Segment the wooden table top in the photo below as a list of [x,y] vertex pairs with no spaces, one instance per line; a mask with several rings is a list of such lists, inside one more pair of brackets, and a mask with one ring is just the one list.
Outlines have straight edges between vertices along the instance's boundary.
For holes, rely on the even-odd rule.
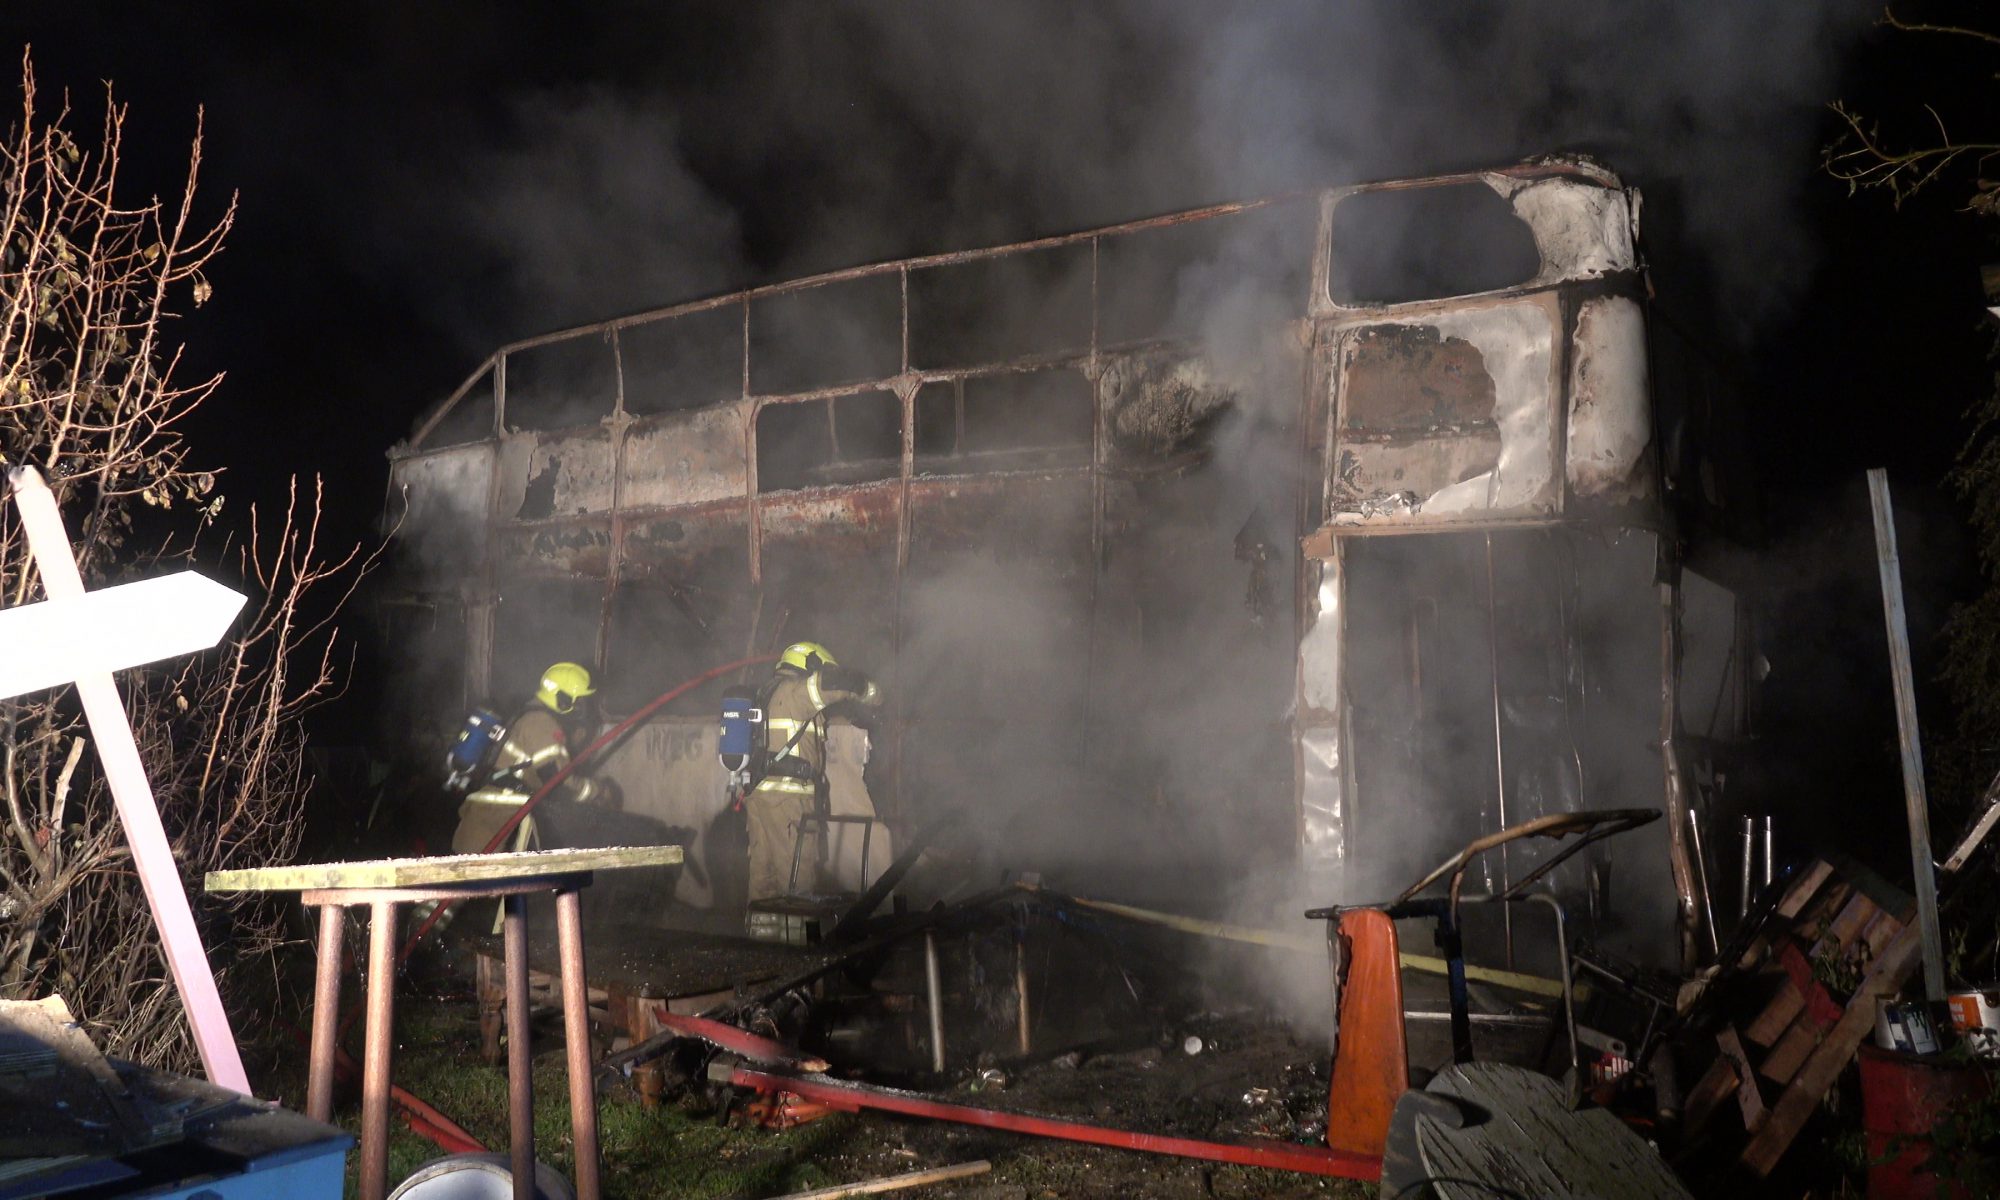
[[624,846],[424,857],[321,864],[301,864],[212,872],[205,877],[205,890],[210,893],[445,886],[462,883],[514,880],[635,867],[676,865],[682,861],[683,852],[680,846]]

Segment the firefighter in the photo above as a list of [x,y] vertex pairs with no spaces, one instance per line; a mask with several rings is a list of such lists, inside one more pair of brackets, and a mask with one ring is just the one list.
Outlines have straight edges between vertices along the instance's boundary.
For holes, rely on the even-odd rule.
[[[452,839],[452,853],[480,853],[507,820],[571,760],[562,717],[575,713],[579,700],[595,693],[589,670],[574,662],[558,662],[544,672],[533,701],[507,728],[486,782],[466,797],[459,810],[459,823]],[[532,815],[518,825],[508,845],[495,849],[522,850],[539,847]],[[573,777],[564,784],[564,797],[575,802],[589,802],[597,791],[590,780]]]
[[878,686],[858,671],[841,667],[823,645],[801,641],[785,649],[775,670],[764,705],[767,753],[761,778],[744,802],[748,837],[748,896],[753,902],[787,893],[801,818],[811,811],[825,811],[827,710],[848,701],[873,708],[882,702]]

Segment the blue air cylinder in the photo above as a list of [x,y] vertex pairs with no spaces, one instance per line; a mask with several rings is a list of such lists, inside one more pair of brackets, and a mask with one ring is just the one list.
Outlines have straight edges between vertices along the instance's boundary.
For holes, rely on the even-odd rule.
[[756,696],[740,692],[727,692],[722,696],[718,748],[720,763],[729,774],[732,784],[739,785],[747,781],[763,749],[764,713],[756,704]]
[[498,714],[483,708],[475,708],[468,714],[455,742],[447,757],[447,789],[458,789],[470,787],[483,766],[490,760],[506,733],[506,728]]

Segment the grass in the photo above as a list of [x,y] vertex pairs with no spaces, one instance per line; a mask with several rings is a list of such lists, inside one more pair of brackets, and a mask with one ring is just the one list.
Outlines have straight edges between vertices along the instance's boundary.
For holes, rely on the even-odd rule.
[[[611,1200],[748,1200],[986,1157],[995,1167],[990,1175],[909,1192],[912,1197],[981,1196],[1027,1200],[1144,1196],[1165,1200],[1266,1197],[1372,1197],[1373,1186],[1230,1165],[1211,1164],[1027,1138],[941,1123],[902,1120],[877,1114],[834,1115],[786,1132],[726,1125],[693,1100],[646,1110],[626,1088],[599,1094],[599,1131],[605,1196]],[[399,998],[394,1082],[452,1118],[491,1149],[504,1152],[509,1140],[505,1070],[480,1059],[477,1017],[471,1003]],[[560,1024],[537,1022],[533,1071],[537,1156],[569,1179],[574,1167]],[[391,1186],[443,1152],[392,1117],[387,1171]],[[261,1091],[302,1108],[305,1070],[301,1055],[293,1055]],[[337,1092],[335,1121],[359,1138],[358,1089]],[[349,1156],[347,1196],[355,1196],[358,1153]]]
[[[670,1197],[703,1200],[774,1195],[838,1182],[820,1163],[840,1151],[857,1132],[856,1119],[839,1115],[790,1131],[736,1130],[721,1124],[712,1115],[671,1103],[649,1111],[630,1097],[600,1096],[599,1129],[604,1188],[608,1197]],[[477,1020],[470,1005],[412,1001],[400,1005],[394,1082],[456,1121],[492,1150],[504,1152],[508,1143],[507,1088],[504,1067],[490,1067],[480,1059]],[[560,1029],[537,1031],[533,1074],[537,1157],[572,1179],[575,1159]],[[392,1113],[387,1173],[392,1185],[442,1153],[432,1142],[410,1133]],[[351,1094],[338,1097],[335,1122],[359,1138],[358,1097]],[[350,1156],[347,1195],[355,1196],[358,1153]],[[303,1095],[303,1079],[291,1091]]]

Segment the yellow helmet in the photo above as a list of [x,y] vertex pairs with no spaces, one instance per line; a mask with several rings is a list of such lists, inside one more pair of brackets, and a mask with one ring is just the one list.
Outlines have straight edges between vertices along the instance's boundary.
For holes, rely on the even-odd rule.
[[542,675],[536,699],[547,707],[559,713],[570,713],[578,699],[593,694],[595,690],[588,669],[574,662],[560,662],[550,666]]
[[810,673],[820,667],[837,665],[836,660],[823,645],[813,642],[798,642],[788,647],[781,655],[780,665],[793,667],[801,671]]

